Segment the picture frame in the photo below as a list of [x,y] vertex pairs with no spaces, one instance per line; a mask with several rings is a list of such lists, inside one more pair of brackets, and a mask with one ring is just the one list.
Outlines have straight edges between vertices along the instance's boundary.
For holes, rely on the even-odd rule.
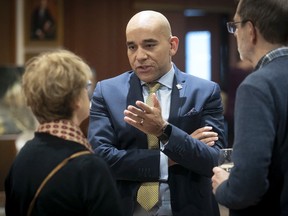
[[63,0],[24,0],[24,33],[25,37],[24,40],[26,48],[41,47],[43,48],[48,47],[58,47],[62,46],[63,40]]

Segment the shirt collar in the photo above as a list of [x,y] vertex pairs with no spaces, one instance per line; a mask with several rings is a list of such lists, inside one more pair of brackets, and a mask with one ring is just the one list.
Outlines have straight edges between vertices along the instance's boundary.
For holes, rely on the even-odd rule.
[[[174,65],[172,65],[170,70],[165,74],[157,80],[156,81],[160,83],[164,86],[168,87],[168,88],[172,89],[173,81],[175,70],[173,66]],[[143,81],[141,81],[141,84],[142,86],[147,83]]]
[[288,47],[280,47],[282,48],[278,48],[273,50],[269,52],[260,59],[255,68],[255,70],[257,70],[261,68],[273,60],[279,57],[284,56],[288,56]]
[[59,138],[79,143],[87,148],[92,152],[93,152],[92,148],[88,141],[79,127],[72,122],[68,120],[56,120],[58,121],[53,121],[45,123],[39,125],[37,130],[35,131],[39,132],[48,133]]

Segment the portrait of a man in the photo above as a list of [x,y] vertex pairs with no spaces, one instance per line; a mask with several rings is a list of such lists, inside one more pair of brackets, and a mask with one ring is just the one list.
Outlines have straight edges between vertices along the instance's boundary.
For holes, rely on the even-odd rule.
[[38,0],[38,5],[33,9],[31,17],[31,28],[30,39],[33,40],[54,40],[56,37],[56,22],[48,6],[48,1],[50,0]]

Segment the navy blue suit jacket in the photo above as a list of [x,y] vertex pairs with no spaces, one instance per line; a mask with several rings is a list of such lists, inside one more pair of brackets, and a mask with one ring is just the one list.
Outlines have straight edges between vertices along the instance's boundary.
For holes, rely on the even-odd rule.
[[[172,131],[169,142],[163,152],[179,165],[170,166],[168,183],[170,187],[172,208],[173,214],[187,216],[191,215],[204,216],[210,216],[219,215],[218,206],[214,199],[211,186],[212,167],[217,166],[218,149],[226,146],[224,131],[223,106],[221,100],[219,84],[185,74],[175,67],[175,73],[172,92],[170,113],[168,121],[172,126]],[[136,199],[137,190],[142,182],[159,180],[160,150],[147,150],[147,139],[146,134],[124,122],[124,111],[128,105],[134,105],[137,100],[143,101],[142,90],[140,80],[133,71],[128,71],[116,77],[98,82],[95,89],[91,103],[90,120],[88,134],[89,140],[96,152],[108,162],[117,181],[124,205],[127,211],[126,215],[132,215]],[[218,133],[219,139],[214,147],[210,147],[189,135],[197,129],[206,125],[212,126],[214,131]]]

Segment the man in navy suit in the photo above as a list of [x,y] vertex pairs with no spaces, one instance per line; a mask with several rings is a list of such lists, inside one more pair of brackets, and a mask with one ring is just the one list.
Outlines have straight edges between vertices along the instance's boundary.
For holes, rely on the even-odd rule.
[[241,59],[248,61],[253,65],[254,71],[247,76],[237,89],[235,108],[235,134],[232,157],[234,164],[230,174],[218,167],[214,167],[213,190],[219,203],[229,208],[231,216],[246,216],[265,215],[270,211],[272,216],[288,215],[288,93],[287,89],[288,83],[288,0],[240,0],[237,7],[233,22],[227,23],[228,31],[234,34],[237,40],[238,49]]
[[[213,195],[211,183],[212,169],[217,163],[219,149],[226,146],[224,130],[223,108],[218,84],[182,72],[172,63],[172,58],[177,52],[179,41],[177,37],[172,35],[170,25],[166,17],[156,11],[142,11],[133,16],[128,23],[126,28],[127,52],[132,70],[110,79],[104,80],[97,83],[91,102],[90,121],[88,133],[88,137],[97,154],[103,157],[110,166],[117,182],[127,216],[133,215],[186,216],[219,216],[219,209]],[[137,201],[137,192],[142,182],[160,182],[158,203],[149,211],[145,211]],[[153,96],[154,105],[150,106],[144,103],[148,95],[147,83],[158,82],[162,85]],[[160,149],[148,149],[147,134],[156,135],[160,141]]]

